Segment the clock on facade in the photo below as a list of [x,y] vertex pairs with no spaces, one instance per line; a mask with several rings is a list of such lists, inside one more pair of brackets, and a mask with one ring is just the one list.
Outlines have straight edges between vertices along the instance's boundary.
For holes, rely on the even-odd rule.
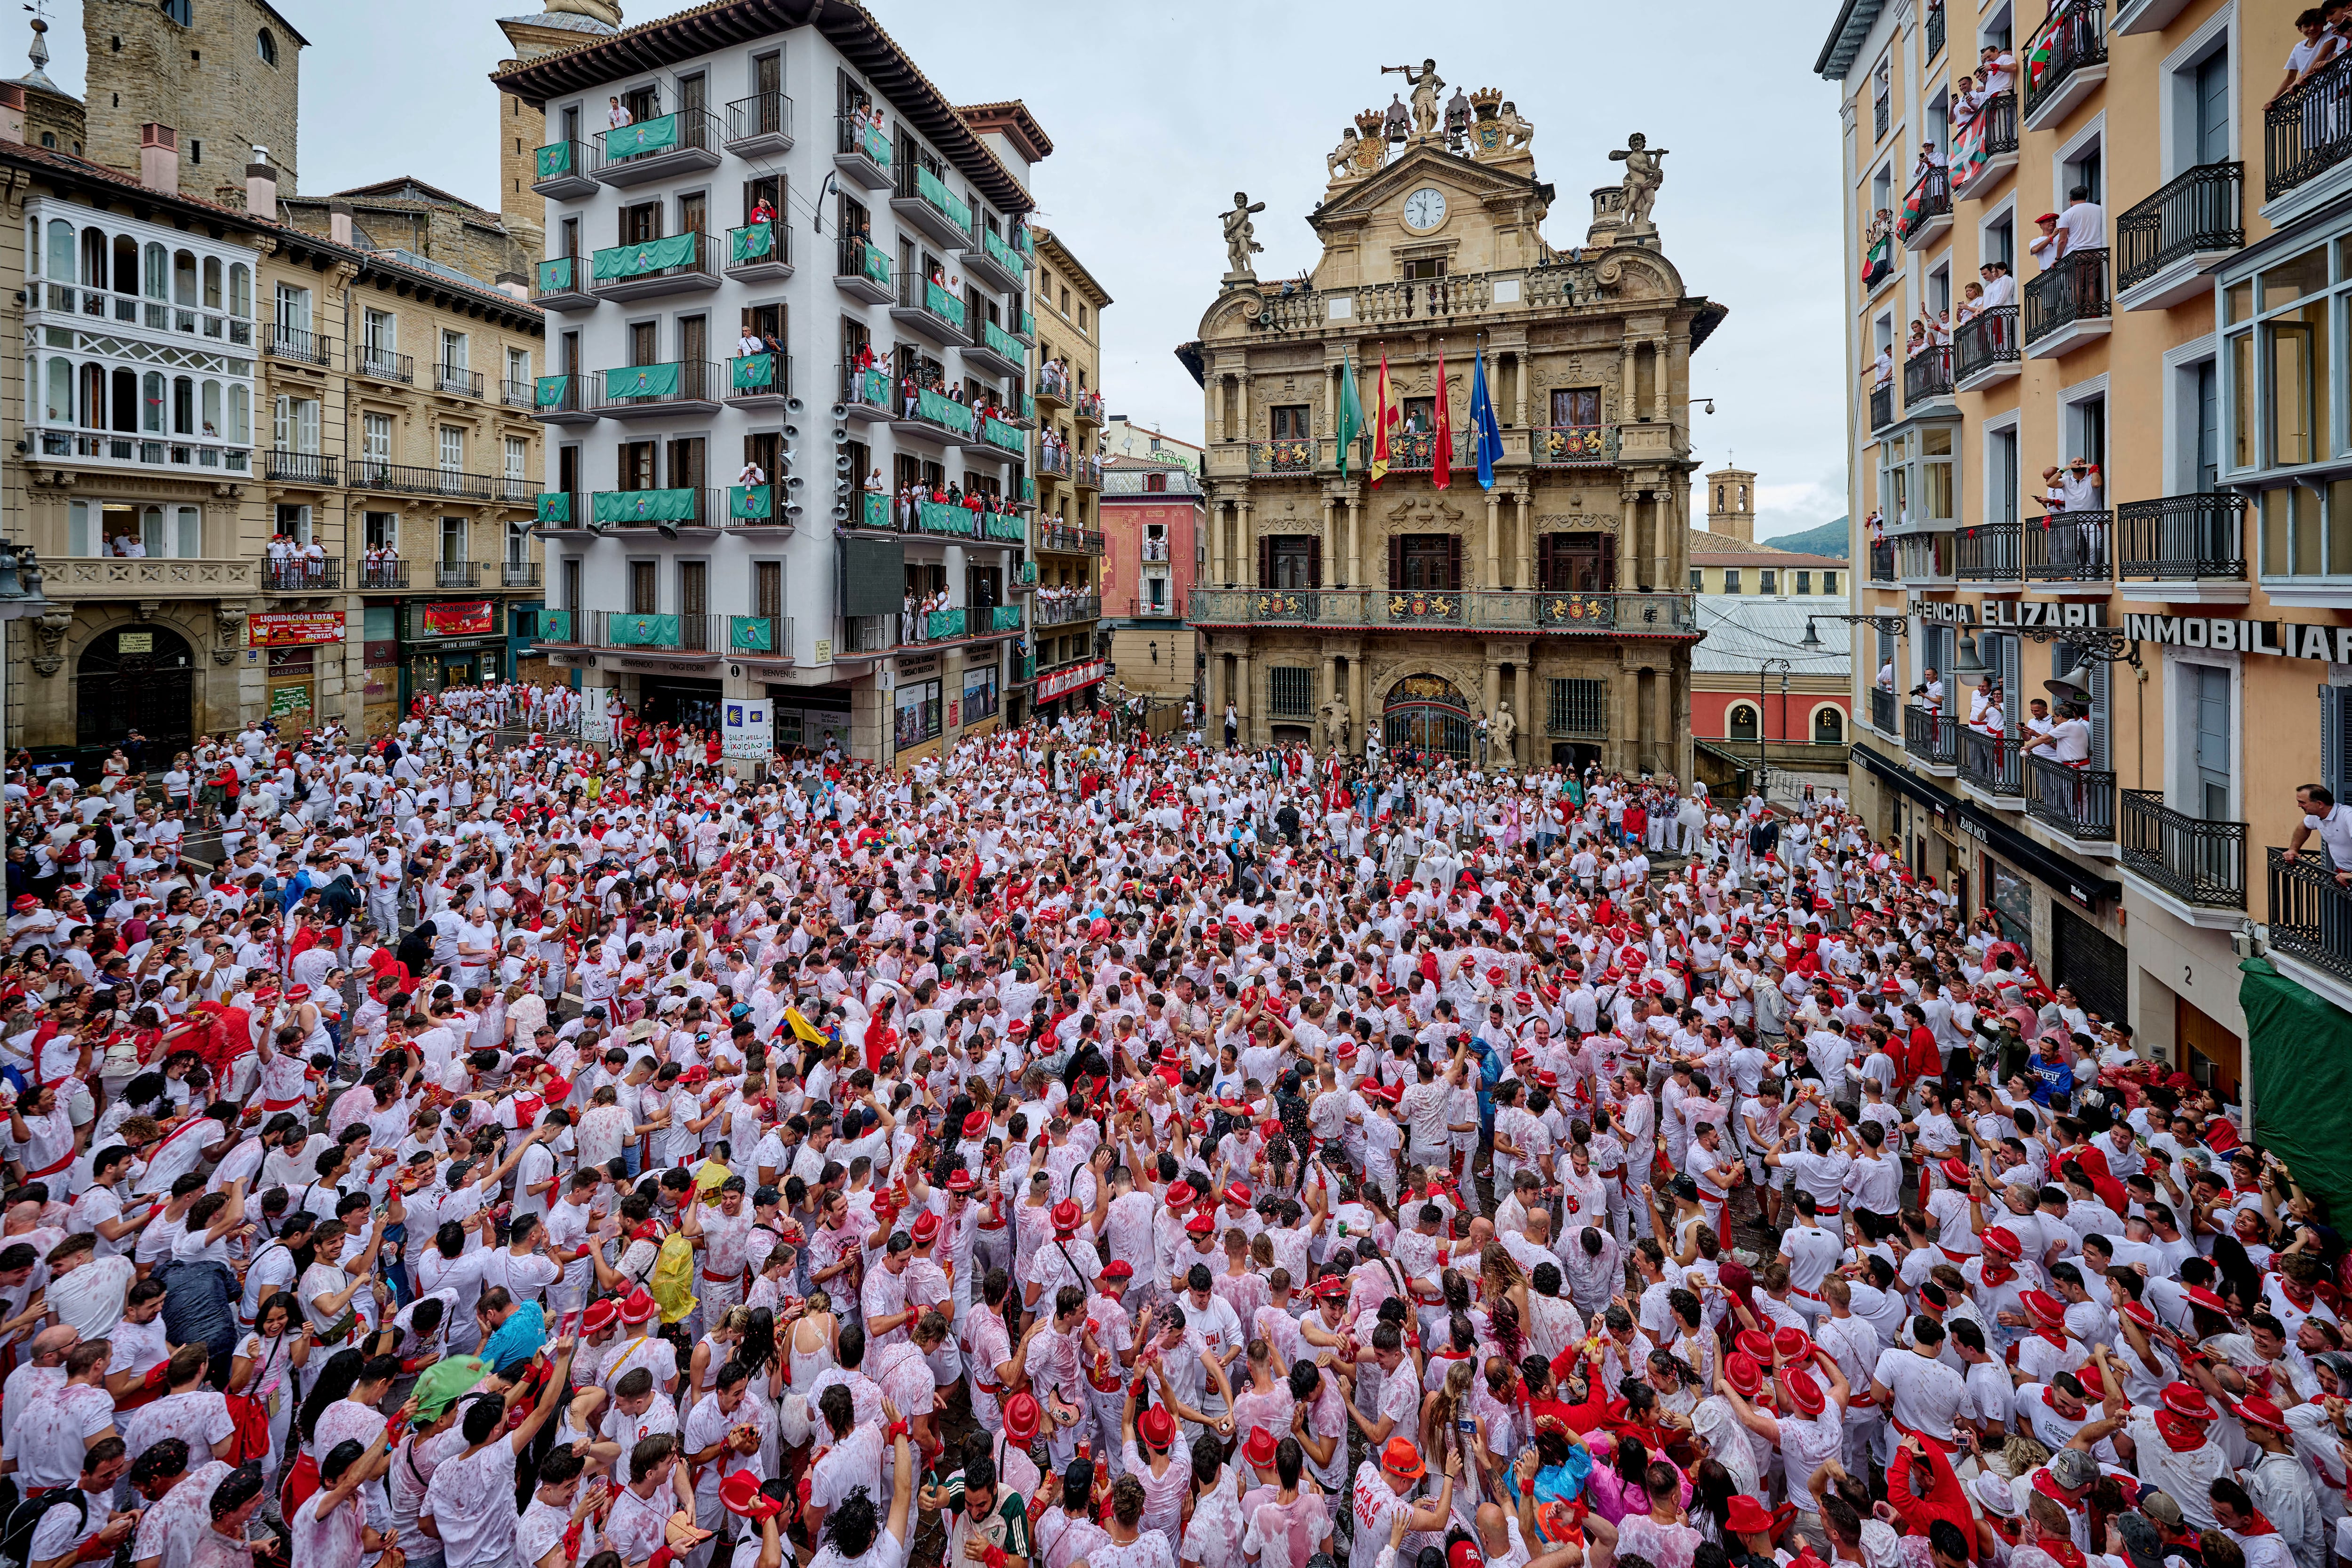
[[1425,186],[1413,192],[1406,198],[1403,207],[1403,216],[1408,226],[1424,231],[1435,228],[1444,221],[1447,208],[1444,195],[1435,187]]

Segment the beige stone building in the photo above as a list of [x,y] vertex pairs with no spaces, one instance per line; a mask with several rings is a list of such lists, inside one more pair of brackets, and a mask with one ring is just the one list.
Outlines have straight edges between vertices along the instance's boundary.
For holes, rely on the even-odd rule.
[[[1374,714],[1387,746],[1471,755],[1479,719],[1510,707],[1519,764],[1578,759],[1689,775],[1690,647],[1698,635],[1685,582],[1689,499],[1688,362],[1726,309],[1685,289],[1650,219],[1659,165],[1638,138],[1613,157],[1629,163],[1625,182],[1596,190],[1585,244],[1564,257],[1539,232],[1554,192],[1538,177],[1529,126],[1498,91],[1461,92],[1441,108],[1434,66],[1414,69],[1409,123],[1360,114],[1329,157],[1327,195],[1307,218],[1323,249],[1303,280],[1276,286],[1255,278],[1253,211],[1244,197],[1225,220],[1230,268],[1195,341],[1178,351],[1205,388],[1208,574],[1191,597],[1190,621],[1205,635],[1212,726],[1232,707],[1245,742],[1316,739],[1344,720],[1348,747],[1361,748]],[[1469,428],[1474,350],[1482,338],[1501,452],[1491,491],[1479,489]],[[1374,485],[1366,468],[1383,355],[1395,411],[1389,473]],[[1365,437],[1341,442],[1342,379],[1354,374]],[[1449,486],[1436,486],[1438,397],[1450,416]]]
[[299,56],[308,42],[267,0],[82,0],[89,157],[134,179],[141,174],[142,127],[161,124],[177,132],[177,186],[185,194],[212,201],[241,189],[256,147],[265,148],[285,194],[298,189]]
[[[1112,299],[1059,234],[1036,226],[1030,293],[1037,367],[1034,383],[1039,449],[1035,470],[1038,504],[1032,542],[1039,591],[1033,604],[1033,649],[1038,676],[1048,691],[1098,658],[1104,595],[1133,592],[1134,584],[1107,584],[1100,501],[1103,478],[1100,434],[1107,417],[1100,379],[1102,313]],[[1045,711],[1081,694],[1087,687],[1061,687],[1059,696],[1035,704]]]

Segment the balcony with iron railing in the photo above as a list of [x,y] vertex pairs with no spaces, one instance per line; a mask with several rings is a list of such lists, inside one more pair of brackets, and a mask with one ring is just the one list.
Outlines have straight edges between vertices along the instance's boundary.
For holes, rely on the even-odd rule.
[[593,423],[603,416],[597,408],[594,382],[588,374],[557,374],[537,377],[533,384],[533,416],[543,423],[562,425]]
[[594,531],[589,527],[593,514],[593,499],[587,492],[543,491],[535,500],[536,531],[542,536],[590,536]]
[[601,296],[591,288],[591,259],[581,256],[565,255],[547,258],[534,268],[530,300],[543,309],[565,313],[594,309]]
[[480,586],[481,566],[479,563],[444,559],[434,562],[435,586],[438,589],[469,589]]
[[260,563],[261,586],[266,592],[294,594],[320,594],[341,591],[343,561],[334,556],[309,559],[299,555],[286,559],[264,558]]
[[2019,53],[2024,77],[2022,104],[2023,125],[2030,131],[2047,130],[2059,123],[2104,82],[2108,69],[2107,0],[2077,0],[2050,22],[2038,45],[2032,41]]
[[1915,702],[1904,706],[1904,742],[1906,751],[1931,768],[1956,772],[1958,760],[1958,738],[1960,727],[1955,715],[1933,710]]
[[957,346],[968,341],[965,301],[950,293],[940,282],[903,275],[898,279],[897,300],[890,311],[893,320],[919,332],[940,346]]
[[541,584],[541,568],[539,563],[507,560],[500,563],[499,570],[499,586],[508,589],[528,589],[540,587]]
[[[255,342],[256,323],[249,316],[234,313],[216,306],[200,306],[188,297],[178,300],[125,293],[63,281],[27,282],[24,304],[29,320],[63,328],[67,323],[45,321],[48,316],[74,317],[72,324],[87,331],[96,322],[174,336],[208,339],[220,345],[250,351]],[[193,279],[182,286],[193,291]]]
[[1072,409],[1074,419],[1082,424],[1099,424],[1105,418],[1105,396],[1097,390],[1088,389],[1080,391],[1075,399]]
[[1128,617],[1138,619],[1174,619],[1178,615],[1178,609],[1172,601],[1164,599],[1156,602],[1145,597],[1130,595],[1128,601]]
[[793,394],[792,356],[770,352],[739,356],[727,362],[726,402],[734,406],[747,408],[781,408]]
[[[414,384],[414,362],[413,357],[385,349],[362,344],[352,353],[352,366],[353,373],[364,378],[399,384]],[[530,383],[525,384],[525,407],[531,405]]]
[[1056,626],[1099,619],[1101,612],[1101,600],[1098,595],[1091,594],[1055,597],[1041,592],[1033,607],[1033,623],[1040,626]]
[[977,243],[964,248],[962,255],[966,274],[983,288],[1012,294],[1025,289],[1029,258],[982,223],[977,229]]
[[265,457],[265,478],[271,481],[310,488],[331,488],[338,486],[338,459],[335,456],[299,451],[271,450]]
[[1882,735],[1899,738],[1901,734],[1896,695],[1893,690],[1874,685],[1870,690],[1870,725]]
[[[1407,431],[1390,437],[1388,464],[1391,472],[1433,472],[1441,439],[1432,431]],[[1466,443],[1463,433],[1451,434],[1444,447],[1451,469],[1460,470],[1465,461]]]
[[462,500],[487,501],[498,499],[501,482],[490,476],[434,467],[396,464],[362,456],[351,464],[351,483],[353,489]]
[[1097,556],[1104,552],[1105,536],[1101,531],[1072,525],[1041,521],[1035,526],[1033,548],[1038,552]]
[[2026,520],[2022,532],[2021,571],[2024,581],[2049,584],[2084,584],[2103,586],[2112,579],[2112,514],[2105,510],[2058,513]]
[[1958,731],[1958,776],[1962,782],[1999,805],[2013,808],[2022,805],[2023,774],[2019,739],[1964,727]]
[[1195,588],[1190,593],[1188,619],[1197,625],[1341,627],[1410,626],[1537,634],[1589,634],[1651,637],[1696,637],[1696,595],[1514,590]]
[[1071,478],[1074,465],[1071,452],[1067,446],[1041,447],[1035,465],[1036,475],[1040,478],[1056,479],[1066,481]]
[[1953,333],[1952,367],[1955,391],[1970,391],[2018,374],[2020,353],[2017,305],[1990,308],[1958,323]]
[[461,366],[450,364],[436,364],[435,369],[435,388],[436,392],[451,395],[480,399],[483,390],[483,375]]
[[2209,585],[2225,596],[2242,601],[2246,595],[2247,567],[2243,521],[2248,503],[2242,492],[2193,493],[2126,504],[2116,510],[2117,576],[2126,582],[2147,580],[2168,585],[2157,596],[2168,598],[2184,588],[2194,597],[2201,585]]
[[1615,426],[1537,426],[1528,430],[1528,455],[1531,467],[1545,468],[1612,466],[1617,459],[1618,432]]
[[1946,40],[1946,21],[1944,5],[1938,0],[1928,7],[1926,16],[1925,29],[1926,46],[1924,58],[1931,62],[1941,53]]
[[295,364],[321,368],[332,367],[334,340],[324,334],[304,328],[271,323],[264,332],[264,352],[269,358]]
[[1923,345],[1905,358],[1903,371],[1906,411],[1911,412],[1937,400],[1948,400],[1952,393],[1952,352],[1949,344]]
[[1886,135],[1891,123],[1891,95],[1881,93],[1874,97],[1874,142],[1883,140]]
[[2244,910],[2246,902],[2246,853],[2248,826],[2245,823],[2207,820],[2167,806],[2160,793],[2142,790],[2121,790],[2118,840],[2124,871],[2154,889],[2193,910]]
[[530,189],[536,195],[552,200],[576,200],[593,195],[598,186],[591,171],[593,160],[589,144],[576,141],[559,141],[535,149],[535,174]]
[[1067,370],[1048,364],[1040,367],[1035,379],[1034,396],[1038,407],[1050,413],[1058,411],[1067,406],[1071,395],[1071,381]]
[[593,161],[594,178],[610,186],[627,187],[719,167],[723,137],[718,116],[707,107],[690,107],[597,134]]
[[2332,62],[2269,102],[2264,110],[2265,175],[2264,200],[2269,204],[2308,190],[2314,193],[2304,211],[2329,198],[2340,182],[2330,181],[2323,190],[2315,183],[2352,157],[2352,54],[2339,54]]
[[2290,851],[2276,846],[2267,847],[2268,900],[2267,943],[2273,954],[2315,966],[2338,982],[2352,982],[2352,892],[2336,881],[2336,868],[2315,845],[2287,858]]
[[1953,128],[1950,185],[1955,201],[1979,197],[2018,163],[2019,153],[2017,100],[2014,90],[2004,90],[1979,102],[1973,118]]
[[398,559],[363,559],[352,563],[353,588],[359,592],[405,591],[410,585],[409,562]]
[[907,161],[898,168],[890,204],[894,215],[937,244],[961,250],[971,246],[973,224],[970,205],[950,192],[942,174],[932,171],[919,161]]
[[2211,292],[2211,280],[2203,275],[2211,266],[2244,244],[2242,212],[2243,163],[2229,161],[2189,168],[2118,217],[2116,233],[2116,305],[2125,310],[2163,309]]
[[845,112],[836,116],[836,137],[834,162],[835,169],[866,190],[882,190],[892,185],[893,149],[887,135],[866,116],[854,112]]
[[1898,224],[1898,233],[1906,248],[1918,251],[1950,229],[1952,219],[1952,200],[1948,168],[1938,163],[1923,171],[1920,177],[1907,194]]
[[749,158],[789,152],[793,142],[793,100],[780,91],[767,91],[730,102],[726,106],[727,130],[725,144],[729,152]]
[[712,362],[667,362],[606,370],[594,377],[595,412],[604,417],[624,419],[663,416],[674,414],[716,412],[729,381]]
[[2112,302],[2108,286],[2109,251],[2104,247],[2069,253],[2025,285],[2023,295],[2024,347],[2028,357],[2047,358],[2068,353],[2111,331]]
[[885,250],[861,237],[849,236],[838,241],[835,277],[836,288],[868,304],[887,304],[897,298],[890,260]]
[[792,529],[796,528],[802,507],[791,499],[790,479],[780,479],[759,485],[739,485],[726,488],[722,492],[727,527],[731,531]]
[[1080,490],[1099,489],[1102,479],[1102,465],[1099,457],[1088,455],[1076,458],[1070,472],[1071,482]]
[[761,638],[767,650],[776,647],[774,617],[731,617],[724,615],[643,613],[592,609],[571,611],[541,611],[539,641],[606,649],[649,657],[692,655],[698,658],[734,651],[731,622],[741,618],[761,621]]
[[948,445],[957,445],[973,438],[975,432],[975,416],[971,405],[959,402],[938,388],[925,387],[918,391],[915,407],[910,413],[902,409],[891,422],[894,432],[905,436],[917,437]]
[[753,223],[727,231],[725,274],[739,282],[761,283],[779,281],[790,277],[793,270],[791,225],[780,219]]
[[1888,383],[1874,385],[1870,389],[1868,400],[1870,426],[1873,432],[1880,431],[1894,424],[1896,416],[1895,390],[1891,379]]
[[1953,532],[1938,530],[1901,534],[1895,537],[1897,581],[1909,587],[1937,587],[1949,585],[1954,582],[1955,543]]
[[2116,837],[2116,777],[2112,771],[2074,766],[2040,752],[2028,756],[2026,812],[2037,824],[2078,845],[2103,847],[2112,845]]
[[598,249],[592,257],[592,287],[597,299],[623,300],[717,289],[720,280],[722,252],[707,233],[688,232]]
[[1869,581],[1874,584],[1890,584],[1895,583],[1895,549],[1891,542],[1882,540],[1869,543],[1868,549]]
[[1006,377],[1022,375],[1026,366],[1026,351],[1007,331],[983,314],[972,314],[965,348],[967,367],[982,373]]
[[1321,466],[1328,466],[1332,460],[1328,455],[1318,458],[1318,451],[1326,444],[1312,437],[1282,437],[1262,442],[1253,441],[1247,444],[1249,472],[1254,478],[1309,477]]
[[1954,574],[1958,582],[1987,589],[2016,588],[2022,582],[2022,527],[2018,521],[1999,521],[1965,526],[1955,531]]
[[855,362],[845,361],[840,367],[840,401],[848,416],[861,420],[887,419],[895,413],[895,384],[887,370],[877,365],[860,368]]

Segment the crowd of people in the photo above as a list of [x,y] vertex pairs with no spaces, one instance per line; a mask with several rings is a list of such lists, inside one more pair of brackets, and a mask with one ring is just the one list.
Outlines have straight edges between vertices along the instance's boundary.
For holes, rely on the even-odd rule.
[[740,777],[688,755],[514,733],[445,696],[375,747],[278,745],[236,843],[209,866],[184,855],[185,802],[143,800],[96,856],[60,863],[81,808],[12,784],[9,942],[0,1006],[8,1186],[0,1213],[0,1491],[16,1490],[0,1555],[42,1568],[124,1555],[142,1568],[583,1566],[1063,1568],[2324,1568],[2345,1514],[2347,1361],[2327,1216],[2214,1097],[2037,972],[2007,928],[1910,868],[1832,794],[1775,808],[1648,776],[1161,741],[1080,716],[967,741],[902,773],[826,751]]

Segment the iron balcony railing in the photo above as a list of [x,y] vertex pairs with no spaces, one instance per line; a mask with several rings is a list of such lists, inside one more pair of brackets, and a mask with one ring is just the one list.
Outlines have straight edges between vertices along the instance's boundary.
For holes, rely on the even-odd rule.
[[590,294],[592,260],[589,256],[561,255],[548,257],[534,269],[530,291],[531,302],[541,303],[553,300],[575,301]]
[[1892,542],[1879,541],[1870,544],[1868,557],[1870,579],[1873,583],[1890,584],[1895,581],[1895,549]]
[[438,363],[435,368],[436,391],[456,395],[480,398],[483,388],[483,375],[460,366]]
[[878,410],[887,416],[894,415],[895,384],[888,371],[878,365],[860,368],[854,361],[845,361],[841,366],[840,401],[845,405]]
[[772,265],[791,266],[793,262],[791,225],[781,217],[727,230],[723,254],[729,272],[739,275],[747,270]]
[[1882,734],[1895,736],[1899,734],[1897,714],[1896,694],[1889,689],[1874,686],[1870,691],[1870,721],[1873,728]]
[[1905,403],[1906,409],[1937,397],[1949,395],[1952,390],[1952,352],[1949,345],[1922,346],[1904,362]]
[[265,352],[271,357],[294,363],[327,367],[331,366],[333,340],[314,331],[273,323],[267,328],[264,337]]
[[837,155],[858,154],[876,169],[887,174],[892,164],[892,149],[887,136],[863,115],[845,112],[836,117],[837,135],[835,151]]
[[1949,216],[1952,210],[1949,174],[1946,166],[1938,164],[1927,168],[1907,195],[1898,226],[1901,238],[1907,247],[1937,218]]
[[1620,594],[1523,590],[1195,588],[1190,593],[1188,619],[1198,625],[1458,628],[1523,633],[1592,633],[1631,637],[1685,637],[1698,635],[1695,595],[1685,593]]
[[1073,467],[1072,456],[1066,445],[1048,449],[1041,449],[1035,464],[1037,477],[1054,477],[1066,480],[1071,477]]
[[1886,134],[1891,121],[1891,96],[1880,95],[1874,99],[1874,140],[1883,140]]
[[506,561],[501,563],[499,571],[500,585],[505,588],[535,588],[541,585],[541,566],[538,563]]
[[394,559],[363,560],[353,563],[354,586],[360,591],[406,590],[409,585],[409,562]]
[[847,279],[862,277],[886,289],[892,288],[892,274],[889,258],[881,247],[858,236],[847,236],[839,240],[836,270],[836,277]]
[[350,479],[353,488],[387,492],[485,501],[496,500],[529,500],[538,493],[539,485],[527,479],[470,473],[454,469],[388,463],[363,457],[352,462]]
[[2080,321],[2107,319],[2113,310],[2108,284],[2109,251],[2104,247],[2070,253],[2026,284],[2023,295],[2024,343],[2028,348]]
[[265,478],[270,480],[310,486],[331,487],[338,485],[338,458],[330,455],[271,449],[266,456]]
[[2027,758],[2027,812],[2034,820],[2068,837],[2085,843],[2106,843],[2115,840],[2117,778],[2112,771],[2073,766],[2045,755],[2036,754]]
[[1958,183],[1964,187],[1970,185],[1979,172],[1989,166],[1993,158],[2015,154],[2019,151],[2017,95],[2013,90],[2005,90],[1980,102],[1971,121],[1956,132],[1954,152],[1958,167]]
[[283,560],[264,559],[261,563],[262,586],[266,591],[291,593],[322,593],[341,591],[343,561],[334,557],[310,559],[297,556]]
[[717,401],[728,383],[713,361],[671,362],[590,374],[594,408],[609,414],[621,410],[655,409],[669,405]]
[[2023,790],[2020,746],[2016,738],[1985,732],[1970,727],[1959,730],[1958,770],[1961,780],[1993,796],[2021,796]]
[[[1439,448],[1439,437],[1433,432],[1406,432],[1390,437],[1389,468],[1393,471],[1405,472],[1433,471]],[[1450,466],[1459,468],[1465,461],[1466,443],[1461,432],[1451,436],[1446,450]]]
[[414,357],[386,350],[362,345],[356,352],[354,372],[364,378],[410,385],[414,380]]
[[2122,293],[2158,275],[2173,263],[2199,255],[2236,249],[2243,244],[2242,205],[2243,164],[2238,161],[2200,165],[2188,170],[2119,216],[2116,225],[2116,289]]
[[2118,845],[2126,870],[2188,904],[2206,908],[2244,909],[2246,900],[2246,853],[2248,824],[2206,820],[2167,807],[2159,792],[2121,790]]
[[1954,540],[1951,532],[1938,531],[1904,535],[1893,542],[1896,546],[1898,581],[1939,581],[1954,576]]
[[1086,390],[1078,393],[1073,405],[1074,417],[1081,422],[1100,423],[1104,416],[1105,397],[1098,390]]
[[[575,622],[569,627],[581,646],[635,651],[707,654],[730,651],[730,621],[744,618],[711,614],[656,614],[593,609],[572,613]],[[772,626],[767,646],[773,648],[772,617],[765,617]]]
[[2022,530],[2022,575],[2026,581],[2100,583],[2112,579],[2112,513],[2103,510],[2053,514],[2027,520]]
[[536,407],[536,384],[534,381],[517,381],[509,379],[500,381],[500,398],[505,406],[527,409]]
[[1094,456],[1084,456],[1076,459],[1071,475],[1073,484],[1081,489],[1100,489],[1102,474],[1101,458]]
[[2271,949],[2326,970],[2343,980],[2352,980],[2352,893],[2336,881],[2336,868],[2317,847],[2299,852],[2289,861],[2284,848],[2273,846],[2267,848],[2269,897],[2268,939]]
[[1179,613],[1171,601],[1155,602],[1136,596],[1129,595],[1128,615],[1131,618],[1174,618]]
[[1943,5],[1939,3],[1931,5],[1926,16],[1926,50],[1924,58],[1931,61],[1940,54],[1946,41],[1946,18]]
[[2264,110],[2265,149],[2265,201],[2272,201],[2322,174],[2352,155],[2352,55],[2342,55],[2310,78],[2273,100]]
[[1098,619],[1101,613],[1101,601],[1098,594],[1060,598],[1049,598],[1041,595],[1035,603],[1033,616],[1035,626],[1051,626]]
[[597,407],[596,378],[586,373],[572,372],[540,377],[534,385],[533,414],[540,417],[553,417],[564,416],[593,415]]
[[1063,553],[1101,555],[1105,547],[1105,536],[1101,531],[1062,523],[1040,521],[1036,526],[1034,548],[1039,551]]
[[1958,324],[1955,331],[1952,347],[1954,380],[1962,383],[1997,363],[2017,362],[2020,353],[2017,305],[1990,308]]
[[748,141],[781,139],[788,142],[793,132],[793,100],[780,92],[768,92],[732,101],[727,105],[727,142],[730,147]]
[[923,166],[919,161],[908,161],[895,170],[893,198],[919,202],[942,219],[947,228],[961,234],[968,244],[974,226],[970,205],[950,191],[943,178]]
[[[656,285],[667,280],[711,278],[720,269],[725,253],[707,233],[697,231],[647,242],[610,247],[595,251],[592,263],[591,289],[600,297],[612,294],[638,295],[663,292]],[[691,247],[678,261],[667,266],[645,266],[648,245],[667,247],[677,239],[691,239]]]
[[730,511],[729,490],[709,487],[676,487],[672,488],[594,492],[587,498],[589,521],[596,530],[643,531],[667,533],[682,530],[716,530],[726,526]]
[[631,125],[596,133],[593,172],[601,174],[635,163],[651,164],[669,155],[690,151],[715,154],[721,143],[720,123],[713,110],[706,107],[682,109]]
[[1895,388],[1891,381],[1886,384],[1873,386],[1869,395],[1869,409],[1870,427],[1874,431],[1885,428],[1894,423],[1895,416]]
[[2107,0],[2079,0],[2064,16],[2056,20],[2044,36],[2045,57],[2037,62],[2031,48],[2025,61],[2023,113],[2030,119],[2041,107],[2057,98],[2076,71],[2105,63],[2108,53],[2105,9]]
[[537,148],[532,189],[538,193],[543,184],[565,184],[569,182],[586,179],[591,166],[590,150],[585,143],[575,141],[557,141]]
[[898,281],[898,304],[899,308],[918,311],[929,320],[939,323],[944,334],[940,341],[950,342],[964,341],[966,304],[941,285],[909,275],[902,275]]
[[1035,401],[1041,404],[1066,405],[1071,396],[1071,384],[1067,371],[1049,364],[1040,368],[1034,389]]
[[2117,575],[2122,579],[2182,582],[2245,580],[2246,569],[2243,521],[2248,500],[2241,492],[2208,492],[2124,504],[2116,512]]
[[443,560],[435,562],[435,581],[436,589],[476,588],[480,585],[480,563],[468,561],[452,561]]
[[1955,575],[1958,580],[1976,583],[2015,583],[2021,580],[2021,527],[2017,521],[1979,524],[1958,530],[1955,543]]
[[1958,723],[1954,715],[1935,711],[1915,703],[1906,704],[1904,711],[1904,742],[1906,751],[1933,765],[1957,767]]

